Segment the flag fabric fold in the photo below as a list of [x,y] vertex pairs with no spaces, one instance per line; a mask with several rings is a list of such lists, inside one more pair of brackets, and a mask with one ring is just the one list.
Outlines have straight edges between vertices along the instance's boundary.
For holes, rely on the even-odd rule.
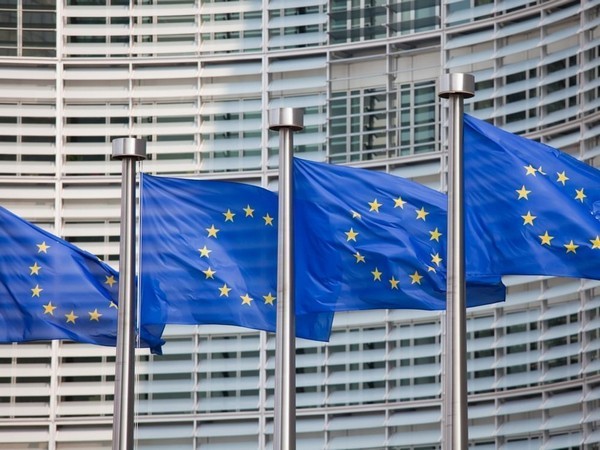
[[[108,346],[116,346],[118,295],[118,273],[95,256],[61,239],[0,207],[0,310],[0,342],[6,343],[39,340],[64,340]],[[141,345],[149,348],[156,353],[160,353],[162,326],[142,330]]]
[[[294,158],[294,204],[295,210],[297,303],[303,311],[333,311],[379,309],[411,309],[442,310],[446,308],[446,260],[447,197],[443,194],[419,184],[385,173],[368,170],[314,162]],[[505,289],[499,276],[482,274],[467,278],[467,306],[475,306],[505,300]]]
[[[142,324],[224,324],[274,332],[276,327],[277,283],[277,238],[278,200],[276,194],[265,189],[241,183],[159,177],[143,174],[141,193],[141,278]],[[333,313],[302,313],[296,317],[296,336],[321,341],[329,340]]]
[[468,239],[467,259],[470,263],[466,270],[472,274],[527,275],[557,276],[600,279],[600,171],[556,149],[505,131],[468,115],[464,115],[465,233]]

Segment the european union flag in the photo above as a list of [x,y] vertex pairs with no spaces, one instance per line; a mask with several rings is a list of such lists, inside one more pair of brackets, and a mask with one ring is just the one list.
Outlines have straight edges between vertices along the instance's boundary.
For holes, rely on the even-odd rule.
[[[94,256],[24,220],[0,206],[0,342],[4,343],[43,340],[66,339],[78,342],[110,346],[115,346],[117,330],[118,278],[117,272]],[[142,333],[142,344],[158,353],[163,342],[159,337],[162,332],[162,327],[155,334],[145,329]]]
[[465,114],[464,123],[464,154],[466,223],[468,271],[472,273],[558,276],[600,279],[600,171],[552,147],[504,131]]
[[[389,174],[367,170],[313,162],[295,158],[294,163],[294,178],[297,287],[302,290],[297,294],[302,309],[308,311],[334,311],[376,309],[380,308],[442,310],[446,308],[446,260],[447,196],[416,183]],[[505,290],[499,276],[481,276],[468,278],[467,291],[467,306],[474,306],[505,300]]]
[[[274,332],[276,327],[277,277],[277,232],[278,200],[275,194],[265,189],[240,183],[155,177],[143,173],[141,195],[141,280],[142,324],[226,324]],[[296,335],[308,339],[326,341],[329,337],[333,313],[298,315],[296,322]]]

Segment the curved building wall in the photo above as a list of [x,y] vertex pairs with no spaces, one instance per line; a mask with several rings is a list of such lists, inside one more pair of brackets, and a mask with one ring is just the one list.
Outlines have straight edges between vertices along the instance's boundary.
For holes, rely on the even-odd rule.
[[[242,2],[177,0],[0,0],[0,204],[117,266],[119,233],[120,163],[110,159],[112,138],[135,135],[147,139],[149,157],[141,169],[155,174],[238,180],[276,189],[278,136],[267,131],[267,110],[281,106],[305,108],[305,130],[295,135],[296,153],[308,158],[390,172],[438,189],[445,189],[445,103],[437,99],[436,82],[445,70],[474,73],[477,95],[467,102],[467,111],[507,130],[535,138],[600,167],[600,1],[379,0],[267,0]],[[510,297],[505,304],[470,309],[468,321],[469,437],[475,449],[598,449],[600,437],[600,281],[534,277],[506,277]],[[439,312],[384,310],[337,314],[330,344],[299,340],[297,357],[298,449],[351,449],[430,450],[440,448],[444,320]],[[224,326],[168,327],[164,356],[137,355],[137,449],[272,449],[274,377],[274,336]],[[111,444],[114,349],[61,342],[0,345],[0,449],[109,449]]]

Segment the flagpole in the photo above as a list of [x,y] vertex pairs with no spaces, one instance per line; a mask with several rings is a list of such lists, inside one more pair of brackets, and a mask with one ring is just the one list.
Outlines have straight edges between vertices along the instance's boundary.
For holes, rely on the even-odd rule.
[[463,145],[463,129],[464,99],[474,96],[474,78],[472,74],[452,73],[441,76],[439,97],[448,99],[449,112],[448,125],[448,244],[447,286],[445,377],[444,401],[443,405],[444,427],[442,441],[442,450],[468,450],[468,412],[466,350],[466,293],[465,270],[464,218]]
[[142,139],[128,138],[120,138],[112,140],[112,158],[122,160],[121,224],[120,225],[119,292],[117,340],[115,371],[115,382],[112,450],[132,450],[134,439],[133,433],[134,429],[135,336],[134,328],[136,311],[135,304],[135,236],[136,176],[136,162],[146,158],[146,141]]
[[276,352],[275,382],[274,441],[273,450],[296,450],[296,422],[295,411],[296,407],[295,378],[295,324],[294,279],[293,211],[293,132],[303,130],[303,113],[302,109],[283,108],[269,111],[269,130],[279,131],[280,142],[279,147],[279,201],[278,250]]

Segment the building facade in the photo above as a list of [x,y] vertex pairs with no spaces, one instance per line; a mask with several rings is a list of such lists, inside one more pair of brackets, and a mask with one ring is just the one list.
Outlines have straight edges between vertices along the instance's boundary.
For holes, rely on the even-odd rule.
[[[437,83],[442,72],[471,72],[476,78],[476,97],[467,101],[467,111],[506,130],[540,140],[600,168],[600,0],[248,0],[239,2],[204,0],[0,0],[0,201],[3,206],[112,263],[118,265],[120,162],[110,160],[112,138],[134,136],[148,140],[148,157],[141,169],[151,174],[235,180],[276,188],[278,136],[268,131],[268,110],[282,106],[304,108],[305,130],[295,135],[297,156],[385,171],[445,190],[445,103],[437,98]],[[600,449],[600,281],[538,277],[506,277],[510,295],[506,303],[472,309],[468,318],[469,438],[473,449]],[[330,344],[299,340],[297,356],[298,449],[433,450],[441,448],[441,419],[443,314],[420,311],[377,311],[337,314]],[[275,336],[227,326],[170,326],[163,357],[140,352],[137,365],[137,449],[272,449]],[[0,345],[0,449],[111,449],[114,349],[61,342]]]

